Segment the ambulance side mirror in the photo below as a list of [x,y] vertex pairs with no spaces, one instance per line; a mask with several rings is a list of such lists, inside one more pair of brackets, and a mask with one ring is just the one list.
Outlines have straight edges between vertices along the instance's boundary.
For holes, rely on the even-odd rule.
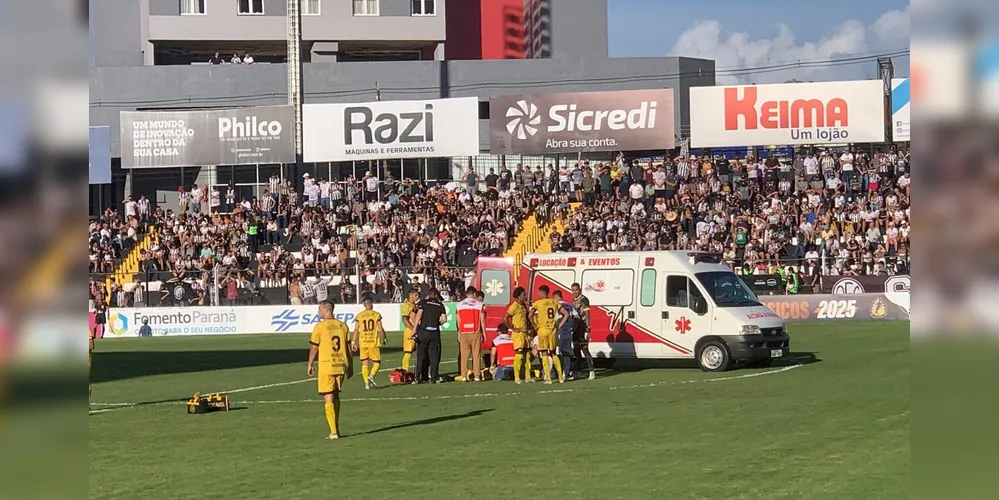
[[694,298],[692,306],[692,310],[699,315],[703,315],[707,313],[707,306],[706,301],[702,298]]

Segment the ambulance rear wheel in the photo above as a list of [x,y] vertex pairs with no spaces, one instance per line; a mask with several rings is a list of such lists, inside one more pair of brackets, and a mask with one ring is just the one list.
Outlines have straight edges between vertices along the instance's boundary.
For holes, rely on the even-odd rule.
[[700,348],[697,354],[697,362],[702,371],[709,372],[722,372],[727,370],[731,362],[729,351],[725,345],[719,341],[711,340],[703,344]]

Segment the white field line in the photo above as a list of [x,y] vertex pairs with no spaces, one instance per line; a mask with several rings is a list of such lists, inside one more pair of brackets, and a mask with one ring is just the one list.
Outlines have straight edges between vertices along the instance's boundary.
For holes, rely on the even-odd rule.
[[[518,396],[528,394],[550,394],[579,392],[602,389],[613,390],[648,388],[665,386],[682,385],[740,380],[782,373],[804,366],[801,362],[774,370],[706,379],[695,379],[676,381],[667,381],[601,388],[586,387],[584,381],[576,382],[584,386],[544,390],[533,392],[522,392],[494,393],[490,392],[452,395],[399,397],[347,398],[342,400],[346,402],[410,401],[445,400],[496,397]],[[300,400],[259,400],[231,401],[231,404],[315,404],[319,399],[302,399]],[[91,406],[113,406],[107,409],[92,411],[91,413],[106,411],[111,411],[117,409],[137,406],[141,403],[91,403]],[[153,403],[145,406],[156,406],[186,404],[183,402],[176,401],[170,402]],[[280,385],[289,385],[292,383],[285,383]],[[300,383],[305,381],[293,382]]]
[[[218,393],[225,394],[231,394],[279,387],[293,385],[316,380],[316,377],[287,382],[276,383],[222,391],[206,391],[201,394],[214,394]],[[115,410],[138,406],[153,406],[171,404],[186,404],[186,402],[178,401],[148,404],[136,403],[89,403],[93,407],[104,407],[103,409],[95,410],[91,410],[89,414],[103,413]],[[441,364],[455,363],[458,361],[453,360],[442,360]]]

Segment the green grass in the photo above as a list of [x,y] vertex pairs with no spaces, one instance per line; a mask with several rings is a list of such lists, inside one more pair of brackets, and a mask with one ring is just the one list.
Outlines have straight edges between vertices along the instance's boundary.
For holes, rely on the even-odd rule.
[[[806,363],[796,369],[755,377],[746,376],[780,369],[742,370],[710,375],[691,368],[664,368],[656,364],[633,364],[603,373],[599,380],[571,382],[563,386],[515,385],[505,382],[387,387],[386,373],[402,358],[397,348],[388,347],[378,390],[364,391],[359,375],[346,383],[341,423],[346,439],[330,443],[314,381],[233,393],[235,412],[190,416],[178,401],[198,392],[236,389],[305,380],[306,335],[283,335],[101,340],[94,357],[93,403],[141,403],[89,415],[90,498],[169,499],[201,496],[264,499],[370,498],[427,499],[518,499],[536,495],[629,500],[649,498],[692,499],[892,499],[909,497],[909,324],[855,323],[791,326],[792,347]],[[454,360],[455,342],[445,338],[446,360]]]

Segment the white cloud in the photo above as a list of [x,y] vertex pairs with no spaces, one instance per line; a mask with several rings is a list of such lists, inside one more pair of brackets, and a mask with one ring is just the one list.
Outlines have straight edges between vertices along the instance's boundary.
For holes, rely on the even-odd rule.
[[[829,34],[814,42],[799,42],[793,30],[787,24],[778,24],[776,37],[752,39],[747,33],[729,31],[717,21],[701,21],[681,34],[670,51],[670,55],[715,59],[717,73],[716,84],[765,83],[783,82],[792,79],[822,81],[870,78],[876,76],[876,55],[908,47],[910,34],[910,7],[903,10],[892,10],[883,14],[869,26],[858,20],[845,21]],[[799,61],[803,66],[785,69],[738,74],[726,74],[726,70],[749,68],[783,67]],[[908,57],[893,59],[897,75],[908,74]],[[835,64],[836,60],[848,59],[857,57],[872,58],[859,64]]]

